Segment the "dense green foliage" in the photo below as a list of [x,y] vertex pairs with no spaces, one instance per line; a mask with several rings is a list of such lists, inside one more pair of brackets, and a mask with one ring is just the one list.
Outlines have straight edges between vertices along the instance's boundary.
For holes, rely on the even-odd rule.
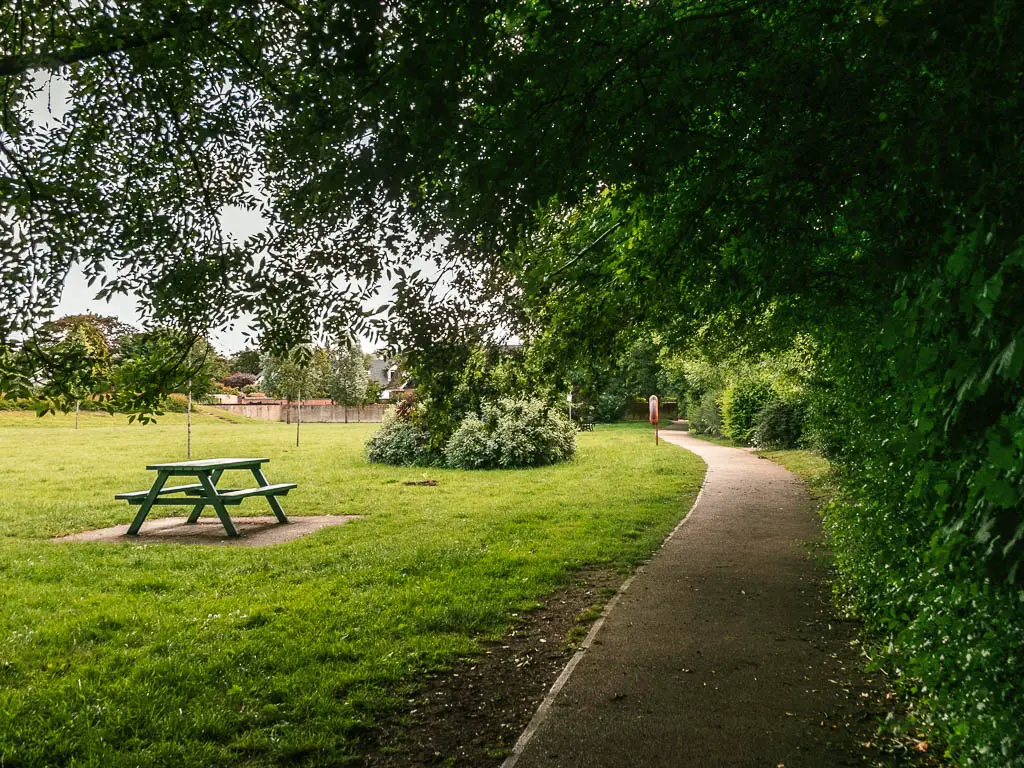
[[327,352],[324,348],[297,347],[282,355],[265,354],[262,360],[263,390],[269,396],[293,401],[325,396],[331,371],[331,363]]
[[567,385],[574,391],[574,401],[582,419],[588,421],[613,422],[622,418],[630,404],[638,400],[647,401],[651,395],[658,395],[663,401],[667,398],[680,398],[686,394],[685,380],[673,374],[665,364],[666,350],[659,335],[645,328],[624,329],[616,336],[614,348],[610,352],[580,359],[564,373]]
[[326,391],[332,402],[339,405],[352,406],[366,402],[369,382],[369,365],[367,357],[362,351],[357,341],[349,337],[345,337],[327,349],[330,370],[326,384]]
[[563,414],[547,407],[543,401],[503,399],[493,403],[484,403],[479,414],[470,414],[465,417],[444,448],[445,461],[449,467],[466,469],[531,467],[557,463],[571,459],[576,452],[576,428]]
[[420,465],[430,462],[430,455],[427,449],[425,436],[422,430],[412,422],[398,419],[390,419],[374,432],[366,442],[365,449],[366,459],[372,463],[400,466]]
[[39,389],[40,396],[51,401],[54,407],[64,410],[79,409],[81,401],[102,397],[111,387],[112,360],[111,350],[106,338],[93,324],[86,322],[76,322],[68,325],[64,330],[49,334],[45,332],[34,340],[34,348],[43,364],[36,373],[42,385]]
[[433,444],[443,446],[458,427],[464,414],[480,412],[486,403],[494,403],[504,398],[542,400],[551,408],[568,412],[567,395],[572,394],[572,416],[575,421],[615,422],[622,418],[629,405],[639,399],[646,401],[651,394],[672,398],[686,393],[687,380],[670,368],[668,350],[657,335],[645,328],[627,329],[618,337],[611,353],[581,358],[569,366],[553,352],[550,336],[533,337],[525,344],[499,344],[485,341],[480,328],[473,335],[463,330],[463,340],[412,353],[406,363],[415,382],[417,399],[431,406],[423,418]]
[[[484,404],[506,398],[538,398],[553,406],[562,397],[539,368],[537,358],[521,346],[486,343],[482,328],[462,328],[453,333],[447,340],[403,360],[402,366],[410,373],[416,389],[415,402],[411,415],[424,431],[430,452],[438,458],[442,455],[449,440],[467,414],[480,412]],[[407,403],[399,406],[400,412],[412,406]]]
[[[844,369],[831,371],[837,386],[828,395],[846,401],[832,412],[835,422],[817,429],[828,436],[848,492],[826,514],[851,607],[891,641],[886,647],[891,662],[926,699],[928,723],[953,744],[962,765],[1024,765],[1024,699],[1018,691],[1024,670],[1020,649],[1024,612],[1021,588],[1021,476],[1024,448],[1020,382],[1000,376],[1000,358],[972,348],[969,330],[963,336],[940,344],[938,336],[922,339],[905,349],[894,349],[880,337],[879,348],[892,357],[880,364],[846,358]],[[961,305],[924,320],[925,325],[945,323],[947,332],[972,317],[972,310]],[[971,358],[979,370],[973,375],[964,371],[964,361]]]
[[730,383],[721,395],[722,431],[725,436],[741,444],[750,444],[759,425],[758,416],[769,403],[771,394],[769,385],[765,381],[749,376],[740,378]]
[[719,397],[721,393],[714,391],[708,391],[699,400],[693,399],[689,402],[688,411],[690,428],[698,434],[705,434],[720,438],[722,434],[722,422],[721,409]]
[[778,449],[791,448],[813,443],[820,449],[807,425],[808,400],[823,386],[818,374],[815,346],[806,335],[800,335],[788,346],[761,353],[725,344],[701,351],[694,350],[687,354],[662,352],[663,365],[668,375],[678,380],[677,387],[687,393],[686,407],[691,430],[716,437],[726,437],[739,444]]
[[450,435],[444,435],[439,442],[430,430],[438,425],[430,416],[432,408],[428,401],[409,398],[386,410],[381,426],[366,443],[366,456],[370,462],[394,465],[442,465],[462,469],[517,468],[539,466],[570,460],[575,454],[576,427],[558,409],[552,408],[543,400],[503,397],[493,402],[481,401],[477,412],[469,412],[458,422]]
[[258,376],[262,373],[261,355],[259,350],[249,349],[247,348],[231,356],[227,361],[227,369],[233,373],[237,372],[250,374]]
[[337,342],[325,347],[308,345],[297,346],[285,354],[264,354],[261,359],[262,389],[267,395],[292,401],[314,398],[329,398],[336,404],[350,406],[365,403],[370,396],[367,358],[353,338],[343,335]]
[[160,413],[168,401],[166,394],[176,393],[201,399],[220,389],[218,382],[226,373],[222,360],[210,343],[205,338],[194,338],[166,327],[126,336],[120,343],[120,361],[111,374],[111,389],[108,396],[111,409],[128,412],[133,419],[141,412],[142,421],[148,421],[148,413]]
[[29,404],[39,414],[71,411],[86,407],[125,412],[133,419],[151,420],[151,415],[161,413],[171,392],[202,398],[220,389],[219,380],[225,376],[224,361],[208,341],[168,328],[160,328],[139,332],[109,318],[90,315],[64,317],[44,325],[40,332],[9,356],[16,359],[12,367],[0,375],[0,393]]
[[755,447],[775,450],[792,448],[811,441],[805,435],[805,403],[798,399],[785,400],[772,398],[755,417],[756,425],[750,441]]
[[[265,471],[272,480],[299,484],[283,503],[289,515],[356,514],[362,519],[274,547],[217,547],[168,544],[53,543],[50,536],[126,523],[133,511],[112,495],[149,486],[148,462],[184,459],[183,417],[169,416],[143,429],[106,414],[82,414],[82,429],[75,433],[71,416],[37,419],[30,413],[0,413],[0,474],[6,479],[0,505],[0,678],[0,753],[7,768],[84,765],[118,768],[213,768],[358,765],[385,721],[408,710],[426,678],[480,650],[480,640],[502,637],[521,616],[582,568],[629,569],[648,557],[693,501],[704,471],[699,459],[681,450],[652,451],[645,431],[624,424],[581,435],[577,462],[529,470],[471,473],[434,467],[435,488],[402,484],[422,477],[421,471],[367,464],[360,447],[373,425],[310,424],[305,429],[303,449],[292,448],[287,425],[225,418],[195,414],[193,444],[197,457],[233,455],[239,448],[272,459]],[[266,504],[246,502],[231,515],[266,515]],[[151,516],[182,515],[188,510],[161,506]]]

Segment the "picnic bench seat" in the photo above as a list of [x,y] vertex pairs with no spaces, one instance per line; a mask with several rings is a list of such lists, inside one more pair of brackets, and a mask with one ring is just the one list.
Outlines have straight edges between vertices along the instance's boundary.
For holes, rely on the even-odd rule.
[[[262,497],[266,499],[279,523],[288,523],[287,518],[277,497],[285,495],[298,485],[294,483],[269,484],[260,466],[270,460],[266,458],[222,458],[148,465],[147,469],[158,472],[151,490],[115,494],[115,498],[140,507],[126,534],[132,536],[137,535],[152,506],[193,506],[186,524],[195,524],[206,507],[213,508],[229,536],[239,535],[225,507],[239,505],[245,498]],[[230,470],[249,470],[259,485],[251,488],[237,489],[218,489],[216,486],[224,472]],[[170,477],[183,475],[198,476],[199,483],[168,487],[162,485]]]
[[[117,500],[124,500],[131,504],[137,503],[141,504],[150,492],[150,490],[146,490],[116,494],[114,498]],[[160,496],[173,493],[195,491],[201,491],[202,485],[197,483],[187,485],[162,488],[159,492]]]
[[[240,505],[243,499],[255,496],[267,497],[272,496],[286,495],[292,489],[297,488],[297,484],[287,483],[244,489],[236,489],[218,490],[217,497],[226,505]],[[178,506],[182,504],[181,498],[160,498],[166,495],[182,492],[188,497],[205,497],[204,491],[200,483],[182,486],[170,487],[162,489],[152,503],[161,506]],[[118,500],[124,500],[133,505],[141,505],[149,494],[147,490],[118,494],[114,498]]]
[[578,425],[580,431],[594,431],[594,423],[590,422],[582,422]]
[[271,496],[286,495],[292,489],[296,488],[298,484],[292,483],[285,483],[238,490],[218,492],[218,496],[226,503],[231,503],[236,500],[239,502],[243,499],[254,496]]

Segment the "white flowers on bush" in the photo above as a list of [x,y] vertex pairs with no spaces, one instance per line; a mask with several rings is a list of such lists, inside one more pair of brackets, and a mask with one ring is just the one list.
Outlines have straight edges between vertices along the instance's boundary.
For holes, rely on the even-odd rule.
[[575,455],[575,427],[565,416],[548,408],[542,400],[525,400],[503,399],[495,403],[483,404],[481,415],[472,414],[465,417],[445,447],[445,460],[449,467],[467,469],[524,467],[550,464],[570,459]]
[[419,421],[393,407],[386,410],[381,428],[366,442],[366,456],[370,462],[402,466],[443,462],[449,467],[468,469],[527,467],[550,464],[570,459],[575,455],[576,427],[563,415],[551,409],[541,400],[503,399],[497,402],[483,404],[480,414],[467,415],[447,442],[441,455],[427,451],[429,440]]

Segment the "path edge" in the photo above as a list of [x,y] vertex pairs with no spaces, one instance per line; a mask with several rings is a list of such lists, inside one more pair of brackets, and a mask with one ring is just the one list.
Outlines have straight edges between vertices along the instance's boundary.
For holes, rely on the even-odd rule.
[[[539,705],[535,713],[523,731],[500,768],[514,768],[541,725],[547,720],[555,700],[570,678],[572,673],[592,644],[603,625],[607,617],[636,578],[642,573],[644,568],[676,535],[691,518],[701,500],[707,484],[707,477],[711,470],[706,461],[698,456],[705,464],[706,469],[697,495],[688,511],[661,542],[648,561],[641,565],[626,579],[603,609],[599,617],[593,624],[578,649],[563,669]],[[667,439],[665,442],[688,451],[685,447]]]

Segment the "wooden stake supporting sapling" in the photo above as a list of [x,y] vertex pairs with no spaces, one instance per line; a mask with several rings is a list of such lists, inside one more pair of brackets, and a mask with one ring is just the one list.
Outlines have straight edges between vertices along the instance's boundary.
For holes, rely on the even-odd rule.
[[186,415],[187,433],[187,459],[191,460],[191,426],[192,404],[192,381],[189,377],[188,385]]

